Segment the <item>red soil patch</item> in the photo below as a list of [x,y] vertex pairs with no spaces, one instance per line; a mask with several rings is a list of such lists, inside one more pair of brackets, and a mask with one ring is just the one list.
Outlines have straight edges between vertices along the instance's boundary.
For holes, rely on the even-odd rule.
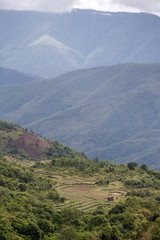
[[39,159],[40,158],[42,154],[42,150],[46,149],[50,144],[37,136],[32,134],[33,133],[25,132],[24,132],[20,138],[15,140],[13,140],[14,145],[20,149],[24,150],[27,154],[35,159]]

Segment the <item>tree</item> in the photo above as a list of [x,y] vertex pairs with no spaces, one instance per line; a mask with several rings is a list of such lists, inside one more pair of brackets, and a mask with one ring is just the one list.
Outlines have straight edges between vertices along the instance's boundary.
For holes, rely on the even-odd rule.
[[63,228],[59,237],[58,240],[73,240],[78,239],[78,234],[73,226],[65,226],[67,227]]
[[135,170],[135,168],[136,168],[138,164],[135,162],[131,162],[127,164],[127,167],[131,170]]
[[92,160],[96,163],[100,162],[99,161],[98,156],[97,156]]
[[38,225],[41,230],[45,233],[49,233],[53,231],[53,226],[51,222],[45,219],[39,219],[38,221]]
[[30,236],[30,239],[33,240],[37,240],[41,239],[42,233],[39,227],[34,223],[30,223],[24,227],[24,231],[23,233],[28,236]]
[[26,191],[27,187],[26,188],[26,184],[22,183],[21,182],[18,186],[18,190],[19,188],[21,192],[22,192]]
[[146,171],[148,170],[148,168],[146,164],[143,164],[139,167],[142,169]]

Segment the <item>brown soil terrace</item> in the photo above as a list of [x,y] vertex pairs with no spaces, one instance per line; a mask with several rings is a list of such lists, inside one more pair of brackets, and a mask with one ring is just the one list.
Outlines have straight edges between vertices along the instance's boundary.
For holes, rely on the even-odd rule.
[[63,191],[69,192],[72,191],[70,192],[75,191],[88,191],[93,189],[94,188],[96,187],[92,185],[93,186],[84,185],[86,186],[82,186],[76,185],[78,186],[72,186],[65,189]]

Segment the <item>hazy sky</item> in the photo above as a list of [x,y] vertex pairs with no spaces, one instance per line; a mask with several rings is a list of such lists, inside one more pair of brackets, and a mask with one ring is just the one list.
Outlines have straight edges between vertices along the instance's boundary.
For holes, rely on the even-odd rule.
[[160,0],[0,0],[0,8],[3,9],[29,10],[38,10],[43,11],[60,12],[69,11],[73,8],[93,9],[105,11],[118,11],[139,12],[146,12],[153,13],[159,15],[160,15]]

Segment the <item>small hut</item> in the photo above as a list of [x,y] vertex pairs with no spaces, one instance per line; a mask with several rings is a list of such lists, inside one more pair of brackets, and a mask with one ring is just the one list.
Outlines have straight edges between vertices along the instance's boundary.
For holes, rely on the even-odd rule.
[[108,201],[114,201],[114,197],[113,196],[109,196],[107,197]]

